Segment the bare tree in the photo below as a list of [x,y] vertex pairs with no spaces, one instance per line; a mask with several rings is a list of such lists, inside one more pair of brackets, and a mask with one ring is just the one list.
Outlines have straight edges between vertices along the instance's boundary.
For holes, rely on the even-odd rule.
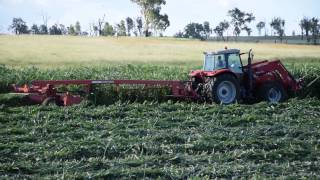
[[93,30],[95,34],[95,36],[98,36],[99,30],[98,31],[98,26],[94,25],[93,26]]
[[42,16],[43,24],[45,26],[45,30],[46,28],[48,32],[48,22],[50,18],[47,13],[45,13],[43,12],[41,16]]
[[93,34],[93,29],[94,23],[89,23],[89,35],[92,36]]
[[103,27],[105,23],[105,15],[106,17],[105,13],[103,17],[98,19],[98,27],[97,25],[98,29],[99,35],[100,37],[103,33]]

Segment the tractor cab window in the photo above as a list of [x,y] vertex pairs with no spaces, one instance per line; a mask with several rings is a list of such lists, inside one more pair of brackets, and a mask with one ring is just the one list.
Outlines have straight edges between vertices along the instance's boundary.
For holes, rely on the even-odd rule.
[[207,54],[205,55],[204,64],[204,70],[207,71],[212,71],[214,70],[226,68],[226,64],[225,55],[223,54]]
[[216,68],[214,69],[222,69],[226,67],[225,56],[223,55],[215,55],[215,66]]
[[229,69],[233,72],[236,73],[240,73],[244,72],[242,70],[242,66],[239,54],[230,54],[228,58]]
[[206,71],[210,71],[214,70],[215,66],[214,61],[214,56],[210,54],[206,54],[205,56],[204,65],[204,70]]

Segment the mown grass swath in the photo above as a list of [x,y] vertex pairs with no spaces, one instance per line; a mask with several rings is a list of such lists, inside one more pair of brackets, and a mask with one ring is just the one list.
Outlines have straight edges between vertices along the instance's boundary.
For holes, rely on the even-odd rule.
[[293,99],[285,103],[276,105],[264,103],[252,105],[235,105],[227,106],[186,103],[155,103],[151,102],[139,103],[118,103],[108,106],[87,106],[83,105],[64,108],[58,108],[54,106],[44,107],[39,106],[10,108],[2,107],[0,114],[0,150],[1,154],[0,167],[0,176],[15,178],[143,178],[183,178],[192,177],[211,178],[252,177],[319,178],[319,150],[320,146],[318,140],[320,136],[319,126],[320,110],[319,100],[313,99],[307,99],[301,100]]

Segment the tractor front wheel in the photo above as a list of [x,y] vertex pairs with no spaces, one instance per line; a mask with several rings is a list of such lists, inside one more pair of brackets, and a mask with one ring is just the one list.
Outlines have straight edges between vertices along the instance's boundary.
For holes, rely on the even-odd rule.
[[278,83],[272,82],[273,83],[268,83],[262,86],[260,90],[260,96],[262,100],[272,103],[277,103],[282,102],[287,99],[287,94],[285,90],[282,85]]
[[239,83],[235,77],[231,75],[227,74],[225,74],[214,78],[212,84],[213,82],[212,89],[212,99],[215,103],[222,104],[231,104],[237,102],[239,99],[239,95],[240,87]]

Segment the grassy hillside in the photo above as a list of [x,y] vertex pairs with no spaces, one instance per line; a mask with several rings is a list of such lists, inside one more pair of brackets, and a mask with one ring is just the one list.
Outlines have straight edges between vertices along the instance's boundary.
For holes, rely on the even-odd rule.
[[62,36],[0,36],[0,64],[4,64],[12,66],[30,66],[32,65],[44,67],[56,67],[80,65],[90,66],[92,65],[129,63],[185,64],[200,65],[202,62],[202,52],[207,51],[213,51],[223,49],[226,45],[230,48],[238,48],[244,51],[248,51],[252,47],[256,55],[256,59],[272,58],[293,59],[297,60],[312,59],[318,59],[320,56],[320,46],[293,45],[275,44],[239,43],[209,42],[205,42],[194,40],[183,40],[167,38],[158,39],[156,38],[145,39],[147,38],[113,37],[84,37]]

